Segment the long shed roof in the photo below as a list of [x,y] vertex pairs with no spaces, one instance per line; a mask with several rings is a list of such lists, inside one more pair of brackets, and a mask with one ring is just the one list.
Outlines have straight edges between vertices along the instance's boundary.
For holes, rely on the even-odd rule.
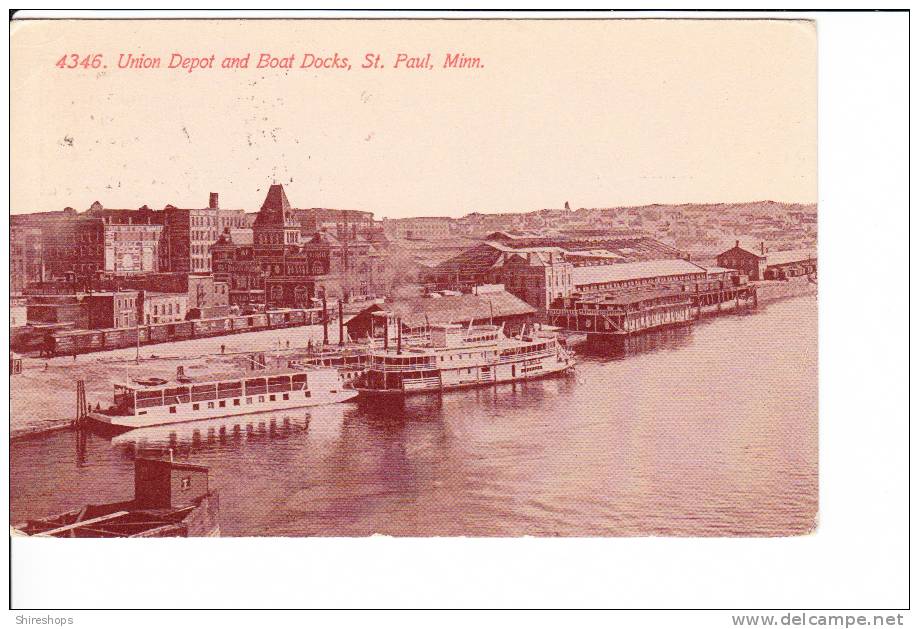
[[572,272],[572,282],[575,287],[596,284],[659,277],[690,274],[706,274],[705,269],[693,263],[680,259],[666,259],[602,265],[575,267]]
[[369,311],[384,311],[401,318],[404,325],[414,327],[426,324],[467,323],[471,320],[481,320],[493,317],[498,318],[502,317],[533,314],[536,310],[524,301],[505,291],[479,295],[466,294],[444,296],[439,298],[421,297],[405,299],[383,304],[376,304],[358,314],[356,318]]

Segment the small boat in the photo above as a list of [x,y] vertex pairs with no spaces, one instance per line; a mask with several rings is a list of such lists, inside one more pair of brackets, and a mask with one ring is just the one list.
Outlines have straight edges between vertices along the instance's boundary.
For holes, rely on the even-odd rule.
[[57,515],[29,521],[11,529],[11,535],[69,538],[152,537],[215,537],[220,535],[219,516],[219,497],[217,492],[209,488],[208,468],[199,465],[152,459],[136,459],[135,464],[135,496],[133,500],[96,505],[89,505]]
[[355,387],[363,395],[404,395],[418,392],[435,391],[524,380],[565,372],[575,365],[573,355],[560,343],[555,329],[532,329],[528,335],[522,331],[518,338],[504,336],[503,326],[485,325],[464,327],[457,324],[441,324],[430,326],[430,341],[424,346],[397,347],[371,351],[369,365],[365,374],[356,382]]
[[209,374],[186,376],[180,367],[174,382],[159,378],[150,378],[127,384],[115,384],[113,402],[109,408],[86,413],[85,420],[91,427],[117,433],[138,428],[224,417],[278,411],[343,402],[355,397],[358,392],[348,387],[340,372],[333,368],[291,366],[286,367],[255,369],[222,374]]

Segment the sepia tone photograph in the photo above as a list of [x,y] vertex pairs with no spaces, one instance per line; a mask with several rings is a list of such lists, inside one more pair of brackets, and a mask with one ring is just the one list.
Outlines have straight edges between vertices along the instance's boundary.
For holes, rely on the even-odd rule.
[[804,19],[276,20],[34,20],[11,22],[10,355],[10,535],[64,538],[246,537],[785,537],[815,535],[818,529],[817,28]]

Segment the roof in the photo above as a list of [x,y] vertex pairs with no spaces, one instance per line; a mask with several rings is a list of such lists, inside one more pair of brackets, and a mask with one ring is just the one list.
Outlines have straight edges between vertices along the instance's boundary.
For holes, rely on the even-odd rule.
[[482,320],[492,317],[503,317],[535,314],[535,308],[513,295],[505,291],[500,291],[479,296],[470,294],[449,295],[438,298],[427,298],[421,297],[405,299],[389,303],[372,305],[362,311],[357,316],[366,312],[383,311],[400,318],[405,325],[412,327],[426,324],[467,323],[471,320]]
[[695,273],[702,274],[707,271],[703,268],[690,262],[679,259],[667,259],[603,265],[575,267],[572,271],[572,282],[574,286],[578,286],[656,277],[662,277]]
[[288,210],[292,209],[290,205],[283,187],[281,184],[273,184],[270,187],[263,203],[261,209]]
[[817,252],[810,249],[799,249],[795,250],[768,252],[766,254],[766,266],[789,264],[799,262],[806,260],[813,260],[817,258]]
[[678,288],[656,287],[650,287],[641,289],[622,291],[618,291],[611,294],[607,293],[596,297],[586,296],[580,296],[575,299],[579,303],[592,303],[618,305],[624,305],[631,304],[646,300],[678,295],[685,295],[687,301],[691,296]]
[[188,463],[145,458],[139,458],[135,460],[135,465],[139,464],[144,465],[167,468],[171,469],[207,472],[210,470],[207,466]]

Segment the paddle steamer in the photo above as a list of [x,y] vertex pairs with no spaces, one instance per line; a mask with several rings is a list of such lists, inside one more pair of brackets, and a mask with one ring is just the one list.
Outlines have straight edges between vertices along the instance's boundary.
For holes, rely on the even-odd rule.
[[369,365],[363,376],[354,385],[362,395],[402,395],[419,392],[444,390],[524,380],[563,372],[574,366],[574,358],[558,340],[555,328],[531,329],[529,334],[522,332],[517,338],[509,338],[504,335],[502,326],[486,325],[464,327],[457,324],[431,325],[429,342],[424,345],[378,349],[371,351]]

